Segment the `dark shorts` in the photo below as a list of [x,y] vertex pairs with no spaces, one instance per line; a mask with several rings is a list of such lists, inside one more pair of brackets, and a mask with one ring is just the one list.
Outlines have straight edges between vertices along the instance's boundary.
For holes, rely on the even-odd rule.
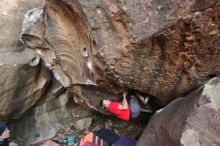
[[130,103],[131,117],[132,119],[137,118],[140,114],[140,105],[138,100],[135,96],[131,96]]

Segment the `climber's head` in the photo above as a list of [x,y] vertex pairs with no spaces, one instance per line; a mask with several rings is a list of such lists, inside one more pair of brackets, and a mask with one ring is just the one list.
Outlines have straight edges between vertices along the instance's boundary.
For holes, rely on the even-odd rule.
[[103,107],[107,108],[108,106],[111,102],[110,100],[101,100],[99,105],[102,107]]

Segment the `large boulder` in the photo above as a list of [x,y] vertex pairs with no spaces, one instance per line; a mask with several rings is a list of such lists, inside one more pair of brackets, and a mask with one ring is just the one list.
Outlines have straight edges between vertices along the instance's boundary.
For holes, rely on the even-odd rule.
[[52,139],[57,133],[60,128],[66,128],[68,123],[71,122],[72,118],[72,114],[71,113],[67,111],[66,106],[71,96],[67,92],[62,94],[58,97],[50,100],[28,111],[18,120],[10,124],[11,135],[12,137],[11,138],[15,140],[20,140],[27,145],[37,143],[43,141],[47,139]]
[[145,129],[142,135],[138,141],[138,146],[180,146],[207,146],[209,145],[216,146],[220,144],[220,123],[219,125],[220,115],[219,111],[220,107],[220,77],[212,79],[202,87],[194,91],[186,97],[184,98],[177,99],[171,103],[165,108],[158,111],[151,119]]
[[91,27],[91,34],[93,41],[94,66],[95,68],[96,84],[106,86],[119,91],[125,87],[133,89],[137,89],[153,95],[159,99],[161,104],[165,104],[177,97],[184,95],[210,78],[209,75],[214,75],[219,74],[219,61],[220,63],[219,44],[219,4],[218,0],[209,1],[205,0],[200,1],[194,0],[193,1],[171,0],[126,1],[119,0],[107,1],[109,0],[85,1],[82,0],[81,3],[85,12]]
[[[84,102],[91,108],[104,113],[98,106],[100,99],[112,96],[111,92],[118,93],[125,89],[135,89],[153,96],[157,103],[164,105],[178,97],[184,95],[213,77],[220,73],[220,56],[219,21],[220,4],[219,0],[148,0],[144,1],[138,0],[129,1],[119,0],[98,0],[92,1],[80,0],[2,0],[0,6],[1,22],[0,68],[1,75],[0,82],[1,87],[0,120],[17,119],[32,106],[36,104],[36,109],[31,109],[27,114],[44,117],[61,110],[60,105],[56,97],[66,89],[73,93],[75,101],[79,103]],[[24,118],[22,127],[29,124],[34,128],[26,132],[22,138],[29,143],[36,141],[34,134],[37,128],[43,133],[54,126],[50,122],[48,127],[38,126],[46,121],[37,122],[35,117],[31,117],[31,123],[28,123],[29,118]],[[53,137],[56,132],[52,130],[50,137],[40,134],[40,139]],[[60,117],[61,121],[56,116],[51,119],[60,123],[64,118]],[[44,115],[44,111],[50,109],[50,113]],[[29,132],[31,133],[31,137],[27,138]],[[62,105],[63,110],[66,105]],[[18,130],[17,134],[23,130]]]
[[45,0],[44,8],[35,9],[28,11],[24,20],[23,28],[20,39],[39,55],[43,59],[45,64],[54,74],[56,78],[64,87],[72,89],[75,84],[98,86],[107,88],[114,92],[120,92],[126,88],[135,89],[153,95],[158,103],[165,105],[177,97],[181,96],[186,94],[220,72],[219,65],[220,58],[219,49],[219,0],[208,1],[204,0],[200,1],[195,0],[191,1],[174,0],[140,1],[109,1],[105,0],[87,1],[81,0],[77,1],[65,0]]
[[35,104],[38,99],[43,95],[48,83],[50,79],[47,68],[39,62],[37,66],[33,61],[39,59],[35,52],[31,51],[28,47],[22,44],[19,39],[19,36],[22,29],[23,16],[27,10],[37,7],[41,6],[43,1],[41,0],[28,0],[24,1],[10,0],[2,0],[0,4],[0,27],[1,25],[0,34],[0,74],[1,72],[0,85],[0,121],[4,121],[10,119],[16,119],[22,115],[26,111]]
[[111,1],[105,0],[89,1],[79,0],[87,16],[91,29],[91,35],[93,42],[93,62],[95,70],[96,85],[109,87],[116,92],[122,90],[124,87],[132,89],[137,89],[141,91],[152,95],[159,99],[159,103],[164,105],[178,97],[186,94],[206,81],[213,75],[219,74],[219,68],[220,56],[219,52],[220,46],[219,31],[220,19],[219,21],[220,4],[219,0],[211,0],[213,1],[204,0],[200,1],[196,0],[189,1],[185,0],[148,0],[144,1],[138,0],[131,1],[115,0]]

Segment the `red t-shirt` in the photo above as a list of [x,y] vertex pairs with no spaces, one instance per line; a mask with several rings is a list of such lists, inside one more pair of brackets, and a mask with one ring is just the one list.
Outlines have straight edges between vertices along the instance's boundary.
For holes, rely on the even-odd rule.
[[108,105],[107,109],[113,114],[117,117],[123,120],[128,121],[130,117],[130,107],[129,105],[127,110],[119,110],[118,107],[120,103],[118,102],[112,102]]

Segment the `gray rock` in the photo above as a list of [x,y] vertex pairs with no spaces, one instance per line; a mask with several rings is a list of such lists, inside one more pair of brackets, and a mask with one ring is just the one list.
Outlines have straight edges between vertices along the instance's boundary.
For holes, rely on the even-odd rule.
[[1,86],[0,91],[1,95],[0,96],[0,121],[5,121],[9,119],[16,119],[20,117],[41,98],[50,80],[49,72],[43,66],[39,64],[31,67],[29,63],[38,58],[37,54],[25,45],[22,44],[19,39],[20,32],[22,31],[22,23],[24,14],[30,9],[41,6],[43,0],[28,0],[22,1],[12,0],[8,1],[6,0],[2,0],[0,7],[0,28],[1,26],[0,35],[0,75],[1,73],[0,84]]
[[[41,105],[36,106],[36,107],[29,111],[20,119],[14,123],[11,123],[9,127],[12,132],[11,133],[11,137],[16,140],[18,139],[23,141],[26,144],[33,144],[49,139],[53,138],[61,128],[65,128],[65,121],[67,121],[72,118],[72,115],[66,109],[66,104],[63,103],[63,98],[68,98],[66,99],[70,98],[65,93],[58,97],[60,98],[55,98]],[[58,135],[63,139],[64,138],[62,135]],[[67,104],[68,100],[66,100]]]
[[18,144],[13,142],[12,143],[11,141],[9,146],[18,146]]
[[151,119],[148,124],[138,142],[137,146],[157,146],[162,144],[165,145],[180,146],[178,145],[187,146],[197,146],[220,145],[220,122],[219,124],[220,116],[219,110],[220,108],[220,78],[218,77],[212,79],[202,87],[194,91],[187,96],[176,100],[171,103],[163,109],[158,111]]
[[92,123],[92,120],[94,119],[90,118],[83,118],[85,119],[81,119],[79,120],[74,123],[74,127],[78,130],[81,131],[85,130],[85,129],[90,127]]

